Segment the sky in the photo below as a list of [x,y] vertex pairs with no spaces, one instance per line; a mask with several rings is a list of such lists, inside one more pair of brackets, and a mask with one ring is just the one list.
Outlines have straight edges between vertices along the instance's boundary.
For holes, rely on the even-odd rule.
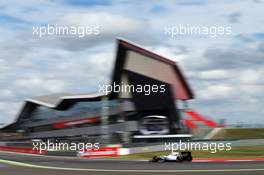
[[[92,0],[88,1],[82,0],[0,0],[0,123],[9,123],[13,122],[25,99],[35,96],[61,92],[76,93],[90,93],[98,91],[98,84],[107,84],[110,79],[114,61],[116,48],[115,37],[121,37],[134,42],[161,55],[177,62],[195,93],[195,99],[190,102],[190,107],[202,114],[217,121],[224,118],[228,124],[244,123],[251,124],[264,124],[264,101],[263,97],[264,87],[264,36],[264,0],[258,0],[174,0],[153,1],[149,0],[140,1],[118,0]],[[88,35],[81,38],[62,36],[51,36],[37,37],[33,35],[32,28],[38,26],[46,26],[60,24],[72,26],[99,26],[100,34],[96,35]],[[171,37],[165,34],[164,29],[171,26],[176,26],[180,24],[194,26],[232,26],[232,35],[223,35],[213,38],[207,35],[188,35]]]

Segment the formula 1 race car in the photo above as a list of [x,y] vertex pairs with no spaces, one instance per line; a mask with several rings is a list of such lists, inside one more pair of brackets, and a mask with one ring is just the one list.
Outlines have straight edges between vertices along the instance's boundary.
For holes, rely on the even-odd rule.
[[149,161],[154,162],[178,162],[187,161],[191,162],[192,161],[192,157],[191,152],[173,152],[168,155],[155,156]]

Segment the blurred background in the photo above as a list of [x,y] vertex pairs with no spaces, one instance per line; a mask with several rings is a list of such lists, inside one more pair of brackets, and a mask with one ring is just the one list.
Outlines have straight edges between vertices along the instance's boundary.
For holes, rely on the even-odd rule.
[[[55,140],[59,135],[63,141],[63,134],[56,130],[65,129],[75,129],[78,133],[81,127],[89,127],[91,122],[103,126],[100,132],[107,133],[111,129],[109,125],[113,123],[124,122],[124,115],[118,116],[111,114],[113,118],[109,118],[110,110],[117,106],[120,115],[120,103],[125,108],[136,109],[127,101],[109,102],[101,96],[87,94],[98,92],[98,85],[111,83],[117,57],[120,49],[114,40],[119,36],[138,44],[147,49],[176,62],[194,94],[194,99],[191,94],[185,98],[175,98],[173,102],[178,105],[170,108],[170,112],[159,111],[155,114],[149,111],[138,114],[132,112],[125,116],[133,116],[140,125],[136,123],[129,125],[137,127],[135,135],[145,135],[133,137],[144,142],[153,142],[151,135],[171,135],[161,136],[157,142],[162,142],[168,139],[174,141],[180,138],[189,139],[263,139],[264,113],[263,107],[264,103],[262,96],[264,84],[263,77],[264,36],[263,15],[264,1],[258,0],[235,1],[221,0],[200,0],[148,1],[137,2],[122,0],[94,0],[90,1],[78,0],[61,0],[55,1],[43,0],[37,1],[1,0],[0,5],[0,80],[0,126],[5,129],[1,131],[1,140],[25,140],[36,139],[43,135],[27,136],[33,132],[43,132],[53,130]],[[83,26],[97,26],[100,34],[81,37],[59,35],[48,35],[40,37],[33,34],[34,28],[48,25]],[[216,26],[231,27],[232,31],[231,35],[221,35],[214,37],[207,35],[178,35],[171,37],[165,33],[166,28],[180,25],[203,26],[207,27]],[[116,136],[114,140],[107,143],[131,143],[130,133],[115,131]],[[88,134],[70,135],[64,135],[76,141],[84,140],[91,135],[87,130],[81,130]],[[66,104],[68,111],[53,109],[57,102],[65,98],[69,100]],[[97,102],[78,105],[72,105],[75,98],[80,99],[87,98]],[[96,112],[102,117],[100,121],[96,118],[82,119],[92,112]],[[27,120],[30,111],[34,111],[36,118]],[[175,115],[175,121],[171,121],[167,115]],[[78,117],[69,121],[62,117]],[[35,108],[35,104],[48,107]],[[107,134],[101,134],[106,135],[101,141],[109,139]],[[46,121],[54,124],[49,126]],[[94,138],[100,137],[94,133]],[[22,116],[23,120],[16,121]],[[189,100],[183,102],[176,100]],[[32,124],[32,120],[38,124]],[[151,58],[156,56],[147,55]],[[180,136],[170,136],[180,134]]]

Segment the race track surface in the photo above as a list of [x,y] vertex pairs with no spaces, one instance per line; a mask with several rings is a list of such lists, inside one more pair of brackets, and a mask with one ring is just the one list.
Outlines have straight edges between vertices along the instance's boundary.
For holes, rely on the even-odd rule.
[[153,163],[145,161],[131,161],[117,160],[87,159],[68,157],[57,157],[39,156],[25,155],[12,153],[0,152],[0,170],[1,174],[6,175],[55,175],[100,175],[104,174],[115,175],[124,174],[129,175],[136,174],[134,175],[145,174],[158,174],[191,175],[209,174],[212,175],[264,175],[264,161],[236,162],[196,162],[188,163],[190,162],[177,163],[173,162],[169,163]]

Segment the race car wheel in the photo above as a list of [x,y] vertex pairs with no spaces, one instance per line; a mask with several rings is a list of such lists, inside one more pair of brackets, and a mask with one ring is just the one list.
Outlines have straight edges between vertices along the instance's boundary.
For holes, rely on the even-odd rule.
[[187,161],[191,162],[192,161],[192,157],[188,157],[187,160]]
[[178,162],[182,162],[182,159],[178,157],[177,160]]
[[152,159],[153,162],[158,162],[157,156],[154,156]]

